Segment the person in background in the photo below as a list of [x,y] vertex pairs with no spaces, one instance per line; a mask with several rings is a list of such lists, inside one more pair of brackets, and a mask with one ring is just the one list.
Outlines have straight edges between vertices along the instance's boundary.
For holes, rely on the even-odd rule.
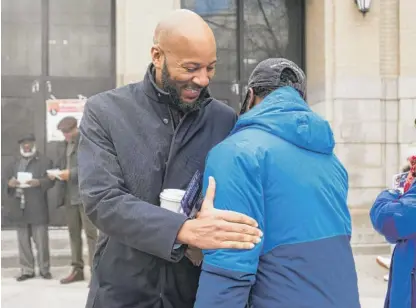
[[[371,221],[375,230],[384,236],[389,243],[395,244],[391,262],[388,286],[384,308],[416,308],[416,183],[415,179],[416,175],[416,164],[411,164],[408,179],[411,182],[409,188],[402,194],[397,190],[386,190],[380,193],[370,211],[370,215]],[[416,118],[414,124],[416,129]]]
[[208,154],[204,176],[204,188],[208,183],[208,178],[215,177],[217,187],[214,205],[216,209],[236,211],[246,214],[256,220],[264,234],[263,239],[254,249],[245,251],[229,250],[205,250],[195,308],[227,307],[238,308],[250,307],[263,308],[298,308],[302,307],[337,308],[360,308],[355,265],[350,241],[351,233],[351,219],[347,204],[348,184],[348,173],[333,152],[335,143],[332,131],[328,123],[310,109],[305,101],[306,79],[304,72],[293,62],[282,58],[265,60],[259,63],[250,76],[247,94],[237,123],[229,136]]
[[[402,170],[403,173],[409,172],[411,168],[412,165],[416,163],[416,149],[412,148],[409,152],[409,154],[407,159],[408,163]],[[380,266],[388,270],[390,270],[391,262],[391,257],[377,256],[376,261]],[[408,174],[408,178],[406,180],[405,186],[403,190],[404,190],[405,193],[410,188],[411,180],[411,174]],[[389,280],[389,274],[385,274],[383,278],[385,282]],[[394,248],[394,244],[392,244],[391,247],[391,252],[393,252]]]
[[415,175],[414,175],[416,167],[416,153],[413,153],[412,155],[408,157],[409,169],[408,174],[404,187],[404,192],[406,193],[411,187],[415,179]]
[[191,308],[194,304],[200,271],[185,255],[189,245],[198,248],[225,248],[250,249],[259,241],[261,233],[256,227],[256,221],[242,214],[216,210],[205,206],[195,219],[189,219],[184,215],[160,207],[159,195],[165,189],[185,189],[197,171],[202,172],[208,151],[227,136],[236,121],[236,114],[230,107],[211,97],[208,86],[215,73],[216,58],[216,43],[211,29],[201,17],[189,10],[175,10],[166,16],[156,27],[151,54],[152,61],[142,81],[90,97],[86,104],[80,128],[79,165],[79,176],[81,195],[87,214],[100,231],[100,238],[94,260],[92,281],[86,307],[137,308],[161,307],[166,308]]
[[58,167],[62,170],[56,179],[53,175],[50,175],[51,178],[60,180],[59,184],[60,192],[62,199],[61,205],[65,206],[65,214],[69,233],[71,250],[72,266],[72,270],[70,274],[61,280],[61,284],[67,284],[78,281],[84,280],[84,266],[83,253],[82,230],[84,229],[87,240],[90,267],[91,267],[97,239],[97,230],[86,215],[80,197],[78,182],[78,156],[79,132],[76,118],[72,117],[64,117],[58,124],[58,128],[63,134],[65,138],[65,152],[58,163]]
[[[29,134],[22,137],[18,142],[20,146],[20,153],[6,169],[6,174],[7,192],[11,199],[11,216],[17,225],[17,233],[19,257],[19,261],[21,269],[21,275],[17,276],[17,281],[24,281],[35,277],[35,260],[33,254],[31,242],[33,238],[37,252],[37,258],[40,274],[45,279],[51,279],[50,266],[50,259],[48,229],[49,219],[47,192],[54,184],[47,176],[47,170],[52,168],[53,164],[51,160],[37,150],[34,135]],[[23,183],[19,183],[18,173],[26,173],[31,175],[31,179]]]

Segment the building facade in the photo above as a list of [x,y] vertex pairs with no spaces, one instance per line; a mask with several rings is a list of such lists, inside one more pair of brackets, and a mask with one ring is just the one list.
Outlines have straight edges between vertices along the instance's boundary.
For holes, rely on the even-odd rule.
[[[255,65],[264,58],[284,56],[296,62],[306,70],[308,81],[308,103],[331,123],[337,143],[336,152],[349,171],[350,192],[348,200],[354,223],[353,243],[358,247],[363,246],[383,249],[385,241],[372,230],[368,217],[368,211],[377,194],[392,183],[392,176],[400,171],[404,164],[408,149],[416,140],[416,134],[413,124],[416,114],[416,24],[412,21],[416,13],[416,2],[412,0],[373,0],[369,12],[363,17],[353,0],[307,0],[301,1],[287,0],[235,1],[158,0],[148,4],[133,0],[119,0],[117,7],[117,85],[141,79],[150,60],[153,30],[159,19],[173,9],[186,8],[196,11],[213,27],[219,46],[219,58],[218,73],[213,83],[219,82],[227,89],[219,88],[214,95],[235,107],[240,101],[248,75]],[[221,63],[222,47],[225,55],[225,63]],[[227,26],[226,31],[218,28],[218,24]],[[266,45],[266,52],[258,51]],[[233,65],[243,67],[235,70]],[[241,43],[243,52],[238,50]],[[238,65],[232,60],[237,58]]]
[[[8,159],[19,123],[31,117],[31,125],[47,151],[52,154],[53,146],[44,141],[44,99],[52,94],[57,97],[73,97],[79,94],[88,96],[105,89],[142,80],[149,63],[154,28],[159,20],[173,9],[186,8],[199,13],[213,29],[217,39],[219,64],[211,88],[217,98],[238,109],[251,70],[262,60],[269,57],[288,57],[305,69],[308,79],[308,103],[331,123],[337,143],[336,152],[349,171],[350,179],[349,205],[353,214],[355,231],[353,237],[354,244],[376,247],[384,245],[384,241],[372,229],[368,220],[368,210],[378,192],[391,184],[392,175],[400,171],[405,162],[405,154],[412,143],[416,141],[416,133],[412,123],[416,114],[416,25],[412,20],[416,13],[416,2],[412,0],[373,0],[369,11],[364,17],[358,10],[354,0],[159,0],[149,1],[127,0],[3,0],[2,7],[7,3],[17,11],[19,4],[30,4],[26,14],[39,10],[37,19],[17,18],[18,22],[29,20],[38,26],[39,37],[32,42],[21,43],[10,51],[11,55],[20,47],[24,47],[33,67],[20,67],[18,71],[20,80],[16,82],[16,76],[4,70],[4,38],[2,38],[2,114],[10,119],[2,124],[2,158]],[[16,120],[8,116],[20,107],[23,111]],[[67,49],[75,39],[78,52],[70,53]],[[33,92],[34,80],[39,80],[39,92]],[[30,52],[35,43],[41,45],[34,55]],[[16,24],[16,16],[2,21]],[[26,28],[22,40],[30,34]]]
[[[17,139],[25,133],[35,133],[38,148],[52,159],[57,159],[57,153],[62,144],[58,142],[47,142],[46,121],[46,99],[72,99],[89,96],[116,86],[115,54],[116,2],[111,0],[3,0],[1,4],[2,43],[1,48],[1,111],[2,173],[18,152]],[[52,189],[50,193],[50,214],[54,225],[65,225],[63,210],[56,210],[57,199],[56,190]],[[2,227],[10,225],[8,199],[4,189],[2,189]]]

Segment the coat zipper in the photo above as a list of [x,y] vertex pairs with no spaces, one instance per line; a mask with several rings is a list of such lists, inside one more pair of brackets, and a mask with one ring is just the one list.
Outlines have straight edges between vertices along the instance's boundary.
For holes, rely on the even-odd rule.
[[[169,106],[167,106],[169,112],[170,118],[172,124],[172,128],[174,132],[170,145],[168,157],[165,167],[165,171],[163,179],[163,187],[165,184],[172,155],[174,143],[178,132],[187,117],[195,111],[187,112],[180,120],[178,125],[177,126],[175,130],[174,125],[174,121],[172,113]],[[160,293],[160,297],[163,301],[164,284],[166,280],[166,267],[163,268],[165,277],[161,284]]]
[[[176,136],[182,124],[188,115],[189,113],[185,114],[180,120],[178,125],[177,126],[175,130],[174,125],[174,121],[173,116],[169,107],[168,105],[168,109],[172,125],[173,133],[174,131],[170,145],[169,151],[168,158],[165,165],[165,171],[163,179],[163,187],[165,184],[166,179],[168,172],[168,170],[173,150],[173,146],[175,141]],[[163,274],[164,276],[161,282],[160,292],[159,296],[162,301],[163,301],[164,292],[166,277],[167,275],[166,270],[167,270],[165,266],[160,270],[163,270]]]
[[[194,110],[187,113],[180,119],[179,123],[176,128],[175,130],[174,125],[174,121],[173,116],[171,110],[169,106],[167,106],[170,118],[172,124],[172,128],[174,132],[171,142],[169,150],[168,158],[165,164],[165,171],[163,179],[163,185],[164,185],[167,175],[167,173],[169,166],[173,150],[173,147],[176,136],[181,126],[187,117],[191,114],[197,110]],[[208,98],[201,104],[201,108],[205,108],[210,102],[210,98]]]
[[415,273],[416,269],[414,268],[413,267],[411,274],[411,308],[416,308],[416,277]]
[[176,136],[180,128],[187,117],[188,115],[192,113],[193,112],[187,113],[180,119],[179,123],[176,128],[175,130],[174,126],[174,122],[172,114],[168,106],[167,109],[168,108],[174,134],[173,133],[172,139],[170,145],[168,157],[165,167],[165,171],[163,179],[163,185],[164,185],[168,173],[168,169],[170,164],[171,156],[172,156],[173,148],[175,142]]

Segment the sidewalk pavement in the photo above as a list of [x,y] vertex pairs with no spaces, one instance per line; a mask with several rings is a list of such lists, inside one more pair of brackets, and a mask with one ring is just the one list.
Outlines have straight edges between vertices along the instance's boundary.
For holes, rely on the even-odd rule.
[[[70,267],[58,267],[52,268],[53,280],[47,281],[38,278],[20,283],[15,281],[14,276],[18,274],[18,270],[12,268],[6,269],[2,268],[1,291],[1,306],[5,308],[21,308],[25,307],[38,308],[72,308],[77,307],[81,308],[85,306],[86,297],[88,292],[87,282],[81,282],[68,285],[60,285],[58,280],[70,272]],[[383,306],[387,283],[383,281],[383,276],[388,272],[376,265],[375,258],[377,256],[360,255],[355,257],[359,281],[359,285],[362,308],[382,308]]]

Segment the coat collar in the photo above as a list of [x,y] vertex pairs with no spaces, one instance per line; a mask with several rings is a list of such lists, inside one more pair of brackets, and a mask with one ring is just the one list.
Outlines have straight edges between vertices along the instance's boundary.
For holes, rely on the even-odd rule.
[[[71,154],[73,154],[76,150],[78,147],[78,146],[80,139],[80,133],[79,131],[74,140],[74,145],[75,145],[72,150]],[[66,140],[65,143],[67,147],[69,143]]]

